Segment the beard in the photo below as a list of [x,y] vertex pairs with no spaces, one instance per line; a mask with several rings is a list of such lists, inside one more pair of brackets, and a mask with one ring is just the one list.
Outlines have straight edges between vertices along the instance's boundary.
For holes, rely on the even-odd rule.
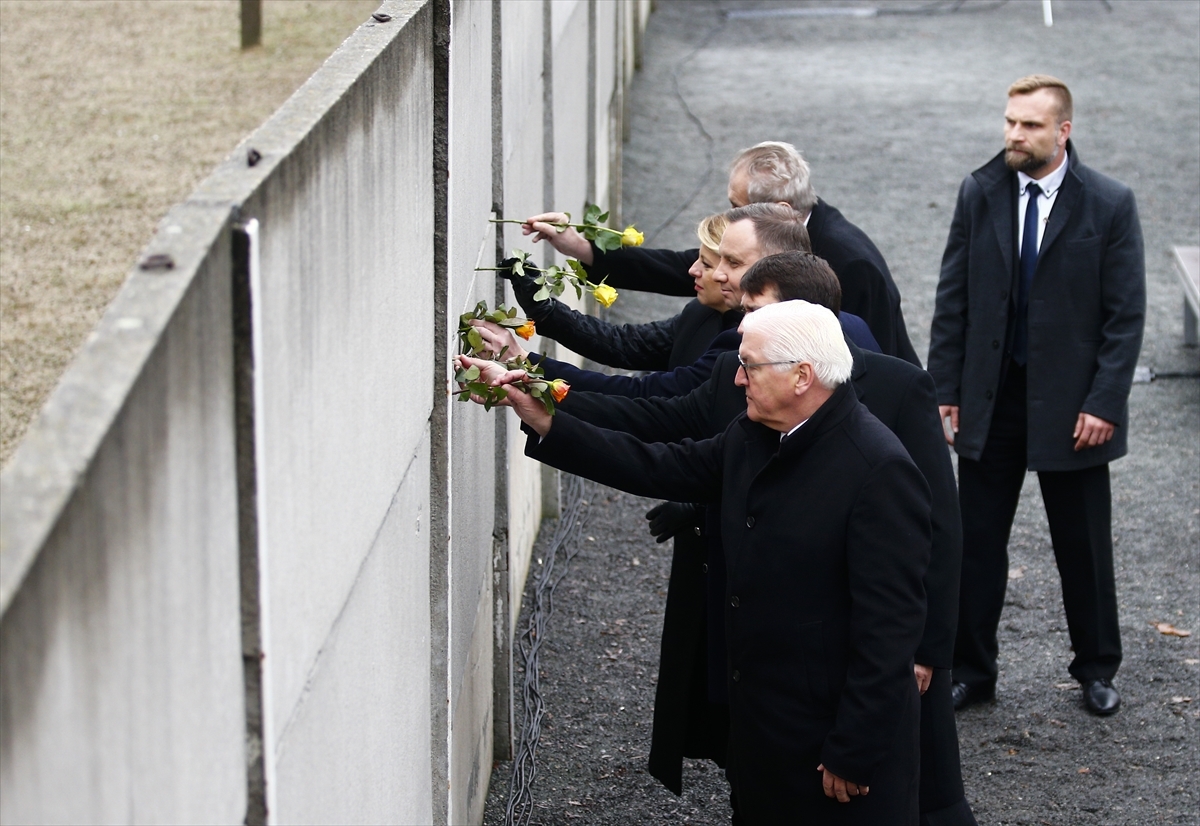
[[1019,151],[1006,146],[1005,155],[1005,163],[1012,171],[1023,172],[1029,175],[1045,167],[1055,159],[1058,153],[1056,146],[1050,155],[1040,155],[1030,152]]

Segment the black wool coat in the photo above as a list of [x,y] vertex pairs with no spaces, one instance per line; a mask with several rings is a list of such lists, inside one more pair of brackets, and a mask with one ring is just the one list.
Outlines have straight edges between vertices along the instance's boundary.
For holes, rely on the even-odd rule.
[[[895,356],[920,367],[921,362],[910,341],[901,310],[901,297],[884,257],[866,233],[848,220],[835,208],[819,200],[812,210],[807,226],[813,253],[827,261],[839,280],[842,290],[841,310],[863,318],[884,354]],[[604,278],[614,287],[681,296],[694,296],[694,281],[686,272],[698,256],[698,249],[679,251],[639,248],[625,248],[604,253],[593,246],[594,262],[588,269],[593,280]]]
[[[924,629],[926,601],[922,582],[931,552],[929,487],[897,438],[860,404],[849,384],[842,386],[801,428],[781,444],[780,434],[740,416],[714,440],[647,445],[631,435],[598,428],[560,412],[544,440],[531,433],[526,454],[559,468],[638,495],[721,504],[721,530],[728,572],[725,615],[731,716],[729,762],[741,809],[750,823],[825,822],[916,822],[919,707],[911,666]],[[871,787],[871,794],[841,808],[822,794],[818,762],[840,777]]]
[[[954,471],[939,421],[934,384],[928,373],[898,359],[865,351],[848,341],[854,360],[851,381],[860,402],[898,437],[931,488],[932,554],[925,581],[929,604],[925,630],[915,661],[936,668],[951,668],[956,630],[962,549],[961,521]],[[590,423],[631,434],[646,442],[677,442],[686,439],[701,440],[715,436],[746,410],[745,391],[733,381],[738,368],[736,351],[719,355],[711,378],[686,396],[671,398],[629,399],[588,392],[571,393],[560,408]],[[720,534],[710,530],[708,540],[720,552]],[[664,631],[664,651],[668,647]]]
[[[1128,398],[1142,340],[1146,302],[1143,240],[1134,197],[1130,188],[1083,165],[1068,140],[1069,167],[1043,233],[1028,303],[1027,411],[1028,419],[1027,467],[1039,471],[1078,470],[1112,461],[1127,453]],[[929,366],[941,404],[961,407],[955,449],[961,456],[978,461],[986,442],[1014,328],[1020,260],[1016,252],[1017,175],[1006,167],[1002,152],[962,182],[942,263],[931,335]],[[1080,411],[1117,424],[1113,438],[1103,445],[1075,452],[1073,430]]]

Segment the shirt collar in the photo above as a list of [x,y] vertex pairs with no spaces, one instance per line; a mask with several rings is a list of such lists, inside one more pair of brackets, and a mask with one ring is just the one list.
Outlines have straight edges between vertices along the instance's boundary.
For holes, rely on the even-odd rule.
[[788,437],[794,433],[808,421],[808,418],[799,423],[786,433],[782,433],[780,437],[781,442]]
[[1019,192],[1024,195],[1029,182],[1036,182],[1046,197],[1052,197],[1061,186],[1064,180],[1069,164],[1069,155],[1064,151],[1064,157],[1063,162],[1056,170],[1040,180],[1035,180],[1023,172],[1018,172]]

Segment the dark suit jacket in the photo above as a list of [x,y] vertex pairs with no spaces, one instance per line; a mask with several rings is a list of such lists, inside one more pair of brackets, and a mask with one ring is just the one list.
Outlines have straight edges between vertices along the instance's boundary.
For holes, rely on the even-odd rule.
[[799,430],[781,444],[779,433],[740,417],[719,436],[706,441],[648,445],[632,436],[598,428],[560,412],[544,440],[531,433],[526,454],[556,467],[632,493],[681,501],[722,502],[721,527],[728,568],[726,610],[731,726],[729,764],[747,822],[795,822],[839,806],[822,795],[817,762],[843,778],[871,786],[871,794],[851,805],[858,822],[916,822],[919,705],[911,664],[924,627],[925,597],[921,582],[930,553],[929,488],[898,439],[860,404],[849,385],[843,385]]
[[[881,352],[901,358],[920,367],[921,363],[909,339],[901,310],[901,297],[883,256],[865,232],[850,222],[837,210],[823,201],[817,201],[807,224],[813,253],[827,261],[839,279],[842,289],[842,310],[863,318],[877,342]],[[694,292],[694,281],[686,272],[698,256],[698,248],[679,252],[641,248],[624,248],[606,253],[593,246],[594,262],[588,269],[594,282],[604,277],[614,287],[690,297]]]
[[[1145,310],[1145,281],[1143,241],[1133,193],[1125,186],[1083,165],[1068,141],[1069,167],[1044,231],[1029,297],[1027,382],[1028,414],[1027,466],[1032,470],[1063,471],[1095,466],[1123,456],[1127,450],[1127,402],[1142,340]],[[931,336],[929,363],[941,404],[960,406],[960,427],[954,447],[961,456],[977,460],[983,451],[1011,340],[1020,265],[1016,251],[1017,180],[1001,153],[962,182],[942,264]],[[1075,452],[1073,430],[1081,410],[1117,424],[1115,435],[1107,444]]]

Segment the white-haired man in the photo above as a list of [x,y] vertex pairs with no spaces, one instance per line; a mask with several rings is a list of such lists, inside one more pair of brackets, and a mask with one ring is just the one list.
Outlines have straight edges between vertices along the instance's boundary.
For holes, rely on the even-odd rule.
[[[799,300],[765,306],[744,320],[737,382],[746,388],[747,411],[714,439],[676,444],[645,444],[633,436],[589,425],[560,410],[552,419],[538,402],[510,386],[509,399],[530,435],[527,454],[551,465],[636,494],[719,504],[728,575],[725,604],[730,710],[729,775],[745,822],[918,823],[919,701],[912,660],[923,633],[926,605],[922,581],[930,553],[930,494],[926,482],[896,437],[861,405],[849,381],[853,361],[833,312]],[[509,373],[496,382],[511,385],[521,374]]]
[[[922,366],[908,336],[901,309],[901,297],[884,258],[867,234],[818,196],[812,185],[809,164],[791,143],[766,141],[738,152],[729,167],[728,198],[734,209],[752,203],[781,203],[802,214],[811,240],[812,252],[827,261],[841,282],[843,310],[864,319],[883,352]],[[596,281],[603,277],[614,287],[691,297],[694,293],[693,281],[686,271],[696,259],[698,250],[679,251],[629,248],[608,252],[600,251],[572,229],[561,233],[551,224],[567,220],[564,213],[546,213],[529,218],[522,230],[527,234],[537,233],[537,240],[547,240],[558,250],[585,263]]]

